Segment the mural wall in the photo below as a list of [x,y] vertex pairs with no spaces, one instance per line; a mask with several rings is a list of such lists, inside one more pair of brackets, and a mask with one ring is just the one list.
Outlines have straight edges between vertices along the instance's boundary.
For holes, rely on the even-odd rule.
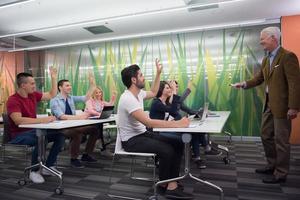
[[5,113],[5,103],[7,100],[8,96],[9,96],[15,92],[15,89],[14,85],[15,79],[16,74],[24,70],[24,52],[11,53],[5,52],[0,52],[0,114],[1,116],[4,111]]
[[[228,84],[251,78],[259,68],[264,53],[259,44],[259,39],[260,31],[266,26],[256,26],[254,27],[247,27],[207,31],[143,38],[131,40],[117,41],[88,45],[51,49],[45,51],[44,68],[45,77],[44,84],[42,89],[49,89],[50,83],[48,72],[48,67],[53,66],[57,67],[59,71],[59,79],[69,79],[73,86],[73,95],[84,95],[88,88],[88,73],[92,72],[96,79],[96,83],[102,87],[104,91],[105,97],[108,100],[111,94],[115,89],[118,93],[118,98],[125,89],[121,81],[120,72],[124,67],[134,63],[138,64],[141,68],[146,79],[146,89],[151,87],[150,86],[155,74],[155,66],[154,62],[155,58],[159,58],[164,66],[163,73],[161,79],[164,80],[176,79],[179,83],[179,93],[185,89],[189,80],[193,83],[192,88],[192,92],[185,103],[196,110],[206,102],[210,102],[210,110],[227,110],[231,111],[231,115],[225,129],[235,135],[252,136],[258,136],[260,124],[264,92],[262,87],[258,87],[250,90],[236,90],[231,88]],[[150,107],[151,101],[145,103],[146,109]],[[41,106],[45,109],[48,105],[46,104]],[[80,109],[84,105],[78,105]]]

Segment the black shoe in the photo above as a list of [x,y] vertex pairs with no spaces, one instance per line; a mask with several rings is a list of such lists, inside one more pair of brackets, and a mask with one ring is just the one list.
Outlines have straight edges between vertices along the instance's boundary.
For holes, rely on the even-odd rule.
[[198,169],[205,169],[206,168],[205,161],[200,159],[200,160],[195,161],[196,164]]
[[166,198],[169,199],[193,199],[194,197],[193,195],[188,193],[184,192],[177,187],[176,189],[172,190],[166,190],[165,195]]
[[274,176],[270,177],[268,177],[263,179],[262,182],[268,184],[273,184],[282,183],[286,182],[286,178],[277,178]]
[[263,167],[265,168],[259,168],[255,170],[256,173],[263,174],[273,174],[274,170],[273,168]]
[[81,163],[79,159],[71,159],[71,166],[74,168],[84,168],[84,167]]
[[81,158],[81,161],[86,162],[96,162],[98,161],[87,154],[83,154]]

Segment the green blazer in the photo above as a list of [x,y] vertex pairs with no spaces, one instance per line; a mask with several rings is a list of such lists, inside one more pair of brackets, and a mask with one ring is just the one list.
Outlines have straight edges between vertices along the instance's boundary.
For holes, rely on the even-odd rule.
[[260,71],[255,75],[253,79],[246,81],[246,85],[245,89],[251,88],[261,84],[265,82],[265,86],[268,86],[269,102],[269,106],[274,117],[279,118],[286,118],[288,109],[300,109],[300,74],[299,63],[297,57],[294,53],[288,51],[280,47],[274,59],[270,69],[269,60],[268,56],[263,58],[262,65]]

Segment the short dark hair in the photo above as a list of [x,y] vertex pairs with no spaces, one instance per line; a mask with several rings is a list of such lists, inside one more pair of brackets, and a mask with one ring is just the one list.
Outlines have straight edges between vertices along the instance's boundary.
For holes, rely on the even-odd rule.
[[61,79],[63,80],[59,80],[57,84],[58,91],[60,92],[59,86],[60,87],[61,85],[62,87],[65,82],[69,82],[69,80],[65,79]]
[[128,88],[132,85],[131,78],[133,77],[137,77],[138,72],[140,69],[141,68],[137,65],[135,64],[124,68],[121,72],[122,81],[124,85]]
[[163,91],[165,87],[165,85],[169,85],[170,86],[168,82],[164,81],[160,81],[160,84],[159,89],[156,96],[158,98],[162,96]]
[[22,85],[20,84],[26,83],[27,80],[25,80],[29,77],[33,77],[32,74],[26,73],[27,72],[23,72],[18,74],[17,73],[16,80],[17,86],[19,87]]

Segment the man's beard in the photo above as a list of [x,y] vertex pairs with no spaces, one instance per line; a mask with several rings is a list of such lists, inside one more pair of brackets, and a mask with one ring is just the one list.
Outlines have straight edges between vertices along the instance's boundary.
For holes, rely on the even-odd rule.
[[143,89],[145,86],[145,84],[141,82],[137,83],[136,85],[139,89]]

